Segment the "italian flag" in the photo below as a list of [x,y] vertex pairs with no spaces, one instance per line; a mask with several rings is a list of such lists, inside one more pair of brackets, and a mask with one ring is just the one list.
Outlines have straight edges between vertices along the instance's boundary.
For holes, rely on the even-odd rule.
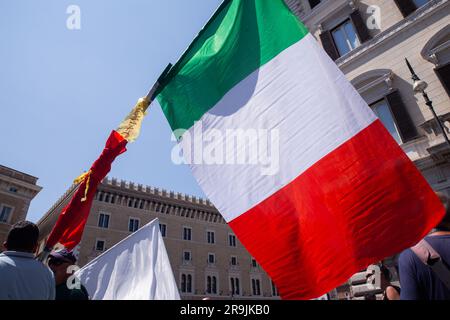
[[[242,243],[272,278],[284,299],[310,299],[318,297],[344,283],[350,276],[371,264],[415,244],[433,228],[444,215],[444,209],[429,185],[343,74],[327,55],[307,29],[290,11],[283,0],[226,0],[166,77],[164,86],[157,98],[175,134],[195,177],[207,196],[222,214]],[[247,147],[229,142],[229,132],[258,132],[256,136],[247,135]],[[275,170],[267,170],[267,163],[256,161],[262,157],[247,156],[257,146],[258,155],[274,153]],[[192,154],[201,149],[202,155]]]

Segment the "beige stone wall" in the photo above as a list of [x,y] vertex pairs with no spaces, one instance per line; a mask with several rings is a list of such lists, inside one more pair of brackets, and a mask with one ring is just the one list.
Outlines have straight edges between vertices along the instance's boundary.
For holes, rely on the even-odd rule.
[[6,239],[6,237],[12,225],[18,222],[26,219],[31,200],[33,199],[42,188],[36,185],[37,181],[37,178],[4,166],[0,166],[0,213],[4,205],[13,209],[6,222],[0,222],[0,251],[3,251],[3,243]]

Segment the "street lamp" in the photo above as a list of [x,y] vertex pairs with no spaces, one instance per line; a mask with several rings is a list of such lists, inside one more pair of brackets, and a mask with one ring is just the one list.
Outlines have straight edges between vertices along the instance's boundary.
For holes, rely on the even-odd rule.
[[413,86],[414,93],[417,94],[421,93],[425,100],[426,104],[429,108],[437,122],[441,130],[445,140],[449,147],[450,147],[450,141],[445,130],[443,125],[441,121],[437,115],[434,109],[432,101],[429,99],[428,95],[425,90],[428,88],[428,84],[424,81],[419,78],[412,67],[407,58],[405,58],[406,62],[407,65],[412,75],[412,80],[414,81]]

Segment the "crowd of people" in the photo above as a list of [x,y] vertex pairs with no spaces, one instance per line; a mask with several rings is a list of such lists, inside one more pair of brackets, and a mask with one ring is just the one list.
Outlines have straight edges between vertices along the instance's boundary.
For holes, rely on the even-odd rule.
[[0,253],[0,300],[88,300],[89,297],[86,289],[81,285],[73,287],[68,285],[68,280],[71,275],[68,271],[70,266],[75,265],[77,260],[73,253],[64,249],[52,252],[49,256],[47,265],[36,259],[35,253],[38,247],[39,229],[34,223],[26,221],[22,221],[15,224],[11,229],[4,244],[6,251]]
[[[15,224],[11,229],[4,244],[6,251],[0,253],[0,300],[89,300],[89,294],[82,284],[72,286],[68,280],[72,275],[71,266],[76,265],[77,259],[73,253],[64,249],[51,252],[45,265],[34,256],[38,247],[39,229],[33,222],[23,221]],[[384,282],[384,300],[450,300],[450,200],[444,193],[437,193],[446,209],[446,215],[440,223],[430,234],[417,245],[402,252],[399,257],[398,264],[400,287],[392,285],[388,280]],[[381,268],[385,278],[389,279],[389,270]]]

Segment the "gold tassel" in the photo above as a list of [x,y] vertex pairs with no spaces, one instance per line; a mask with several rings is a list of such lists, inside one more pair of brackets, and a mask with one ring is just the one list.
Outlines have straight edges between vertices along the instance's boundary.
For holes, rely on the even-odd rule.
[[140,133],[141,128],[144,117],[147,114],[146,111],[151,102],[146,98],[140,98],[136,105],[130,113],[122,123],[121,123],[116,131],[120,134],[129,142],[134,142],[138,137]]
[[87,172],[82,174],[74,180],[74,184],[78,184],[81,183],[87,178],[85,189],[84,196],[81,200],[81,202],[85,202],[87,199],[87,192],[88,194],[90,180],[91,170],[90,170]]

